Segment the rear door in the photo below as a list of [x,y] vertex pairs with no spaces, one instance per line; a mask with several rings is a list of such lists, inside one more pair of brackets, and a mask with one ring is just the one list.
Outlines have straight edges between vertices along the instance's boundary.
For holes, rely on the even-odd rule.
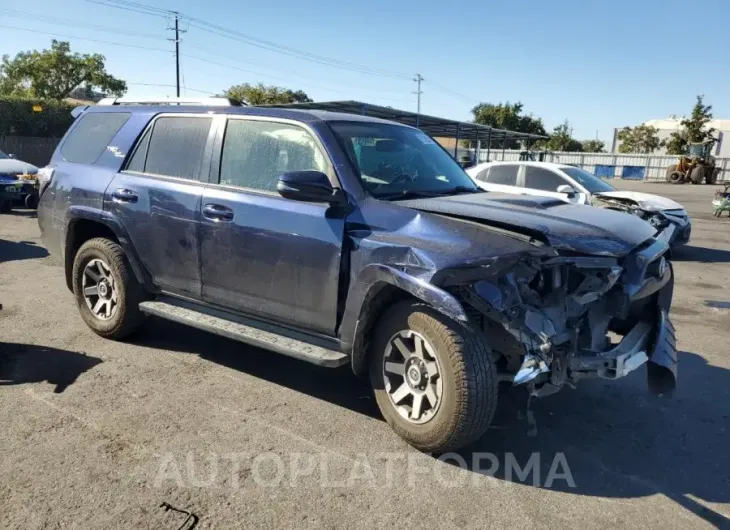
[[208,115],[164,114],[156,117],[141,136],[128,163],[116,176],[106,191],[105,208],[121,222],[156,286],[167,292],[199,298],[201,285],[199,266],[199,215],[202,192],[209,170],[213,139],[213,117]]
[[308,330],[331,335],[335,330],[342,244],[344,232],[344,216],[333,213],[327,204],[295,201],[281,197],[276,191],[277,178],[286,171],[317,170],[328,174],[334,186],[339,186],[331,164],[313,131],[294,121],[229,117],[222,140],[219,170],[213,183],[206,188],[201,205],[201,258],[204,301]]
[[518,185],[518,177],[520,166],[516,164],[494,164],[477,174],[476,179],[481,188],[491,191],[516,194],[524,192]]

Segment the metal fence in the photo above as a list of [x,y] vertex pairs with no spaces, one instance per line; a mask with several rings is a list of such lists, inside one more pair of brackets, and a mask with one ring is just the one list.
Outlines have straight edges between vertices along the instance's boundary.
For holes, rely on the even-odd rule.
[[12,136],[0,136],[0,150],[8,154],[14,154],[16,158],[39,167],[42,167],[48,164],[60,138],[34,137]]
[[[595,153],[553,152],[546,155],[544,161],[576,165],[600,177],[653,181],[665,181],[667,167],[677,163],[678,157],[669,155]],[[519,160],[519,150],[503,150],[496,148],[488,151],[484,149],[480,150],[479,162],[494,161],[514,161]],[[730,182],[730,158],[716,158],[717,164],[720,169],[718,176],[718,182]],[[474,149],[459,149],[459,155],[468,153],[470,157],[474,157]]]

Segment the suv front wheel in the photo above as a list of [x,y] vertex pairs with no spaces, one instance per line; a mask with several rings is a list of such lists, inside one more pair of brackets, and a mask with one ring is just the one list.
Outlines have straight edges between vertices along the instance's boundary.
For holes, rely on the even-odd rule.
[[391,307],[381,318],[376,328],[370,351],[370,376],[379,408],[388,423],[395,432],[419,450],[440,453],[457,449],[479,438],[487,429],[495,410],[498,390],[496,372],[489,350],[483,340],[467,326],[449,319],[425,304],[410,302],[401,302]]
[[139,303],[144,300],[144,289],[135,277],[120,244],[105,238],[94,238],[84,243],[79,249],[74,259],[72,275],[74,292],[79,310],[84,321],[94,332],[103,337],[113,339],[121,339],[137,330],[143,319],[143,315],[139,309]]

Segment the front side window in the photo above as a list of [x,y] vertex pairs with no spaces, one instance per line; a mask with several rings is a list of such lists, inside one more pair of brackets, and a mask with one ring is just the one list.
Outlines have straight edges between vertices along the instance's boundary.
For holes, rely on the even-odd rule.
[[330,122],[331,127],[346,151],[365,189],[375,198],[394,199],[411,194],[443,194],[481,191],[453,158],[440,147],[437,143],[420,130],[402,126],[372,122]]
[[279,176],[286,172],[314,170],[328,173],[328,161],[310,133],[299,126],[283,123],[236,119],[230,119],[227,124],[222,153],[220,176],[220,184],[236,186],[265,191],[275,192]]
[[[148,141],[145,137],[136,150],[128,168],[132,169],[146,173],[196,180],[200,180],[206,144],[213,118],[201,117],[173,116],[159,118],[154,122],[151,134]],[[143,166],[137,157],[143,157],[145,149],[140,147],[146,147],[146,159]]]
[[512,164],[497,164],[499,165],[494,165],[489,168],[489,172],[487,176],[487,183],[512,186],[517,186],[517,177],[519,170],[519,166]]
[[615,191],[615,188],[598,177],[580,168],[574,167],[565,167],[560,170],[564,172],[586,189],[589,193],[598,193]]
[[542,190],[552,192],[557,192],[557,188],[562,185],[569,185],[569,182],[559,175],[552,171],[543,168],[526,165],[525,184],[525,188]]
[[132,114],[125,112],[86,112],[71,131],[61,147],[60,153],[66,161],[81,164],[93,164],[102,154],[117,133]]

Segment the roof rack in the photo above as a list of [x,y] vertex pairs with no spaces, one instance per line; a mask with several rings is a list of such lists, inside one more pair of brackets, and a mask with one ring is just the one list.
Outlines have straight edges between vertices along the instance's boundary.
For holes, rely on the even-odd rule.
[[211,106],[248,106],[248,102],[240,101],[230,98],[220,97],[196,98],[181,97],[167,98],[141,98],[119,97],[117,98],[111,97],[102,99],[96,104],[101,106],[122,105],[188,105]]

